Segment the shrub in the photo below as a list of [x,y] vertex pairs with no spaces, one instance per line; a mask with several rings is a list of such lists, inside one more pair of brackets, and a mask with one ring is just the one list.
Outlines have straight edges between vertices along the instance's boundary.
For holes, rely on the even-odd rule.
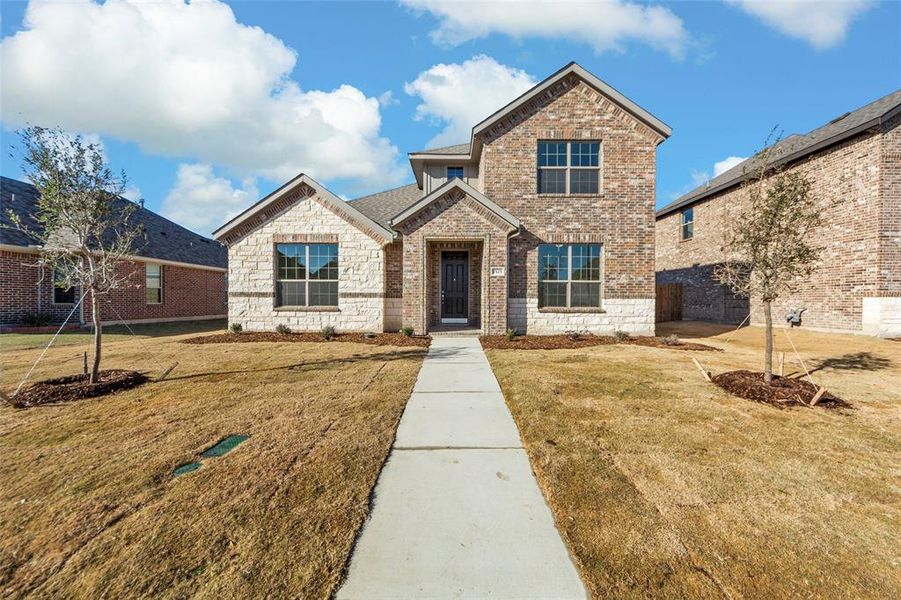
[[49,325],[52,321],[52,317],[49,313],[35,312],[31,312],[24,315],[22,319],[22,323],[27,326],[34,327],[41,327]]
[[627,340],[631,337],[629,333],[625,331],[621,330],[616,330],[613,335],[617,342],[623,342]]
[[276,327],[276,333],[281,334],[288,334],[292,333],[292,332],[291,328],[284,324],[278,324]]
[[573,330],[569,330],[564,333],[571,341],[578,341],[587,335],[587,331]]
[[513,341],[516,336],[516,330],[511,328],[508,328],[505,333],[505,335],[508,341]]
[[413,328],[409,326],[404,326],[406,327],[402,327],[400,331],[404,336],[408,337],[412,337],[412,336],[414,332]]
[[229,329],[232,333],[237,334],[242,332],[243,328],[241,324],[236,322],[232,323],[231,322]]
[[336,333],[334,326],[330,325],[326,325],[321,328],[320,333],[323,338],[328,341],[334,338]]
[[681,341],[677,334],[672,334],[662,339],[663,344],[670,346],[676,346],[681,345]]

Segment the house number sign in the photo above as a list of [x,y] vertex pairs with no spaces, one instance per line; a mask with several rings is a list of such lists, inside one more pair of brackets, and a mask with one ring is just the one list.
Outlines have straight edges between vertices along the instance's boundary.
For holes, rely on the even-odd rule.
[[492,267],[491,270],[491,276],[495,276],[499,277],[505,275],[505,267]]

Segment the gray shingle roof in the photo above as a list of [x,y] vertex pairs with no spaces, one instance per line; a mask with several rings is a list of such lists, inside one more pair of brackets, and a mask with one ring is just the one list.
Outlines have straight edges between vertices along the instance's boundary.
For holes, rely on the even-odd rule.
[[470,150],[470,143],[463,143],[465,144],[460,144],[436,148],[427,149],[412,153],[413,154],[469,154]]
[[[783,139],[771,148],[770,160],[774,162],[790,162],[800,159],[821,149],[853,136],[877,124],[889,113],[901,106],[901,90],[897,90],[854,111],[845,113],[826,124],[804,135],[793,134]],[[751,157],[684,195],[657,211],[657,218],[661,217],[713,194],[726,190],[742,182],[746,172],[753,169],[758,159]]]
[[351,205],[365,215],[390,230],[390,219],[413,205],[423,197],[422,191],[418,187],[416,183],[403,186],[363,197],[350,201]]
[[[134,222],[144,226],[144,236],[136,242],[133,254],[144,257],[221,268],[227,268],[227,250],[220,243],[195,233],[140,206],[133,215]],[[36,212],[37,201],[39,196],[36,188],[30,184],[5,177],[0,178],[0,243],[18,246],[34,246],[37,242],[21,231],[13,228],[7,211],[10,210],[17,214],[24,224],[31,229],[39,229],[31,216]],[[118,200],[123,203],[130,202],[124,199]]]

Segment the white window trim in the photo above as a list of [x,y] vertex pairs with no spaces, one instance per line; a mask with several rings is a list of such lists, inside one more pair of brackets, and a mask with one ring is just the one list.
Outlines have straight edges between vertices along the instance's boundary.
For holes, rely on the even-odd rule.
[[[149,262],[145,262],[145,303],[148,305],[163,305],[165,300],[164,289],[164,267],[161,263]],[[159,279],[158,277],[159,285],[159,301],[152,302],[147,299],[147,289],[158,289],[156,288],[151,288],[146,284],[149,278],[148,269],[151,266],[155,266],[159,268]]]
[[[554,280],[544,280],[539,277],[539,286],[544,283],[566,283],[566,305],[562,307],[556,306],[541,306],[539,300],[539,309],[544,310],[565,309],[574,311],[578,311],[579,309],[592,310],[596,308],[602,308],[604,300],[603,293],[604,269],[604,247],[603,243],[588,242],[584,243],[577,243],[559,244],[567,246],[567,279],[563,280],[558,279]],[[574,245],[595,245],[599,246],[599,279],[595,280],[572,280],[572,250]],[[598,294],[598,306],[590,306],[572,307],[571,290],[573,282],[578,283],[598,283],[599,287]],[[539,275],[541,272],[541,266],[539,263]],[[557,246],[558,244],[549,243],[548,245],[552,245]]]
[[[680,241],[689,241],[693,239],[694,235],[694,230],[693,225],[694,221],[693,214],[693,207],[687,207],[680,212]],[[685,231],[686,225],[692,225],[691,234],[687,238],[685,235]],[[685,221],[686,214],[690,209],[692,216],[692,221]]]
[[[571,196],[598,196],[602,194],[603,186],[602,172],[603,158],[603,144],[600,139],[580,140],[565,140],[539,139],[537,144],[544,143],[566,143],[566,151],[567,165],[562,167],[560,166],[537,166],[536,181],[536,189],[539,185],[540,172],[543,170],[557,170],[564,171],[564,176],[565,190],[562,194],[558,192],[545,192],[537,191],[537,194],[543,196],[558,196],[562,195]],[[590,192],[584,192],[572,193],[570,190],[570,172],[574,170],[596,170],[598,173],[598,189],[596,193]],[[598,166],[572,166],[572,143],[598,143]],[[536,166],[539,160],[538,149],[536,144]]]
[[[279,309],[300,307],[305,308],[310,308],[333,309],[340,306],[340,246],[338,249],[339,273],[337,279],[320,279],[312,280],[309,275],[310,255],[310,245],[333,245],[338,246],[338,244],[333,242],[324,243],[322,242],[280,242],[275,245],[274,250],[275,259],[276,263],[275,268],[275,276],[276,288],[274,296],[275,304],[275,308]],[[279,276],[278,251],[278,245],[302,245],[305,249],[305,265],[306,279],[281,279]],[[316,305],[310,304],[310,296],[309,285],[311,281],[316,282],[334,282],[339,284],[337,296],[338,304],[334,305]],[[278,282],[304,282],[304,296],[306,303],[302,305],[282,304],[279,303]]]

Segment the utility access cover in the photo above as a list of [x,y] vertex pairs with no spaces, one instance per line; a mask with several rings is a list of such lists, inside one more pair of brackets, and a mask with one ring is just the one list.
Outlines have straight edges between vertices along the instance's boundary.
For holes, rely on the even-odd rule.
[[222,456],[230,451],[249,438],[249,436],[243,435],[232,435],[225,438],[210,448],[201,453],[201,457],[205,458],[218,457]]

